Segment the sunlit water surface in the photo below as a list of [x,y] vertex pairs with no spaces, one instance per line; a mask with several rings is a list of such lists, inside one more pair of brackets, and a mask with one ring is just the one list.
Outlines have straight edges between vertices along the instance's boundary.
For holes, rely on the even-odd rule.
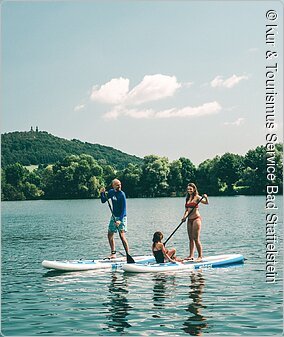
[[[142,274],[129,274],[121,272],[93,271],[66,273],[52,272],[42,268],[41,263],[43,259],[60,259],[99,258],[110,254],[106,236],[109,213],[107,206],[101,204],[99,200],[2,202],[2,333],[6,336],[89,336],[115,336],[124,335],[135,336],[225,335],[275,335],[282,333],[282,284],[283,278],[282,263],[282,210],[278,210],[279,222],[277,228],[278,246],[276,283],[268,284],[265,278],[265,201],[263,197],[211,197],[209,206],[200,206],[203,220],[202,239],[205,256],[229,253],[242,253],[246,259],[245,264],[228,268],[208,269],[194,272],[186,271],[174,273]],[[180,198],[162,198],[158,199],[128,199],[128,237],[132,255],[150,254],[152,234],[157,230],[162,230],[166,239],[179,223],[183,212],[184,199]],[[184,224],[168,242],[167,247],[176,246],[179,256],[188,256],[188,240]],[[116,236],[117,249],[123,251],[122,246]],[[278,197],[280,209],[282,204],[282,198]]]

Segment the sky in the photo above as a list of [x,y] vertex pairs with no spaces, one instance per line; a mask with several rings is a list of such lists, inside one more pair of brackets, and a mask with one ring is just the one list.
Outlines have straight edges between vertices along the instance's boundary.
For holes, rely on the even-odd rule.
[[[32,126],[62,138],[73,139],[110,146],[127,153],[142,157],[151,154],[168,157],[170,161],[183,157],[189,158],[195,165],[228,152],[244,155],[249,150],[265,144],[265,95],[266,51],[272,48],[265,43],[266,24],[277,24],[274,49],[280,54],[277,60],[280,66],[275,80],[278,93],[275,116],[279,141],[282,141],[283,119],[283,7],[279,1],[165,1],[95,0],[91,1],[3,1],[1,7],[1,97],[1,133],[16,131],[29,131]],[[267,21],[266,12],[272,9],[279,15],[276,21]]]

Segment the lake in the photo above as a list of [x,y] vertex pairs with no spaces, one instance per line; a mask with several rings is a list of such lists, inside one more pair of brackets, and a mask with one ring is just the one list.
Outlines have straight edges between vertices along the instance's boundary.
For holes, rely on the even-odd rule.
[[[210,197],[210,205],[201,205],[200,209],[203,221],[201,239],[205,256],[229,253],[242,253],[246,259],[245,264],[231,267],[171,273],[145,274],[128,274],[121,271],[92,271],[65,273],[50,272],[40,265],[43,259],[92,259],[106,257],[109,253],[107,238],[107,224],[110,216],[107,204],[103,204],[98,200],[78,200],[2,202],[2,333],[6,336],[138,336],[231,335],[281,335],[283,330],[283,250],[282,196],[278,196],[277,255],[277,274],[275,283],[266,283],[266,222],[265,197],[238,196],[234,197]],[[165,240],[180,222],[184,209],[184,198],[157,198],[153,199],[127,199],[128,221],[128,237],[131,255],[151,254],[151,242],[153,233],[157,230],[162,230]],[[167,243],[167,247],[175,246],[179,257],[188,256],[188,242],[185,223]],[[123,247],[116,236],[117,250],[123,251]]]

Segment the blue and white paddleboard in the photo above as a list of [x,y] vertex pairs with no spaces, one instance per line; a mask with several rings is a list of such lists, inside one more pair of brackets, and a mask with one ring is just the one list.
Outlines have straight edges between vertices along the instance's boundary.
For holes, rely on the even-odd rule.
[[[41,265],[45,268],[50,269],[64,271],[82,271],[87,270],[104,269],[108,269],[117,268],[126,263],[126,257],[119,258],[111,259],[87,260],[68,260],[58,261],[44,260]],[[147,256],[133,256],[134,260],[138,262],[154,262],[155,258],[151,255]]]
[[175,263],[167,262],[169,263],[163,263],[159,264],[148,261],[144,263],[143,262],[131,264],[126,264],[122,265],[122,269],[127,272],[138,273],[147,273],[166,272],[170,271],[191,270],[199,269],[204,268],[213,268],[232,265],[233,264],[244,263],[244,259],[243,255],[239,254],[228,254],[224,255],[219,255],[206,257],[205,256],[201,262],[188,261],[184,261],[184,263],[177,262]]

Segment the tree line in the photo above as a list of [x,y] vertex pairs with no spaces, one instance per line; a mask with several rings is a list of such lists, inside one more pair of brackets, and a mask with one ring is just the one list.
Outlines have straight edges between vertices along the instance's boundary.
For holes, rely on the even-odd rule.
[[45,131],[35,131],[32,130],[28,132],[19,132],[19,131],[1,134],[1,167],[5,168],[7,166],[18,162],[24,166],[44,164],[49,164],[61,161],[66,157],[72,155],[88,154],[95,158],[101,165],[110,164],[114,163],[113,165],[115,169],[123,169],[129,162],[140,165],[142,162],[142,158],[127,154],[111,147],[98,144],[93,144],[74,139],[70,140],[57,137]]
[[[1,191],[1,200],[62,199],[99,198],[99,190],[101,186],[110,187],[112,179],[117,178],[122,181],[123,189],[128,197],[150,197],[183,196],[188,183],[193,182],[197,184],[200,193],[206,193],[210,195],[233,195],[237,194],[250,195],[258,195],[265,194],[266,184],[266,150],[264,146],[260,146],[253,150],[249,150],[245,156],[229,153],[206,160],[197,167],[187,158],[182,157],[177,160],[170,162],[167,157],[160,157],[156,155],[149,155],[144,157],[141,165],[130,163],[123,169],[119,170],[110,165],[102,165],[91,156],[86,154],[76,155],[70,155],[52,165],[39,165],[37,169],[30,171],[19,163],[11,164],[1,169],[2,182]],[[282,168],[283,144],[277,144],[275,154],[276,179],[275,183],[279,188],[279,192],[283,193],[283,172]]]

